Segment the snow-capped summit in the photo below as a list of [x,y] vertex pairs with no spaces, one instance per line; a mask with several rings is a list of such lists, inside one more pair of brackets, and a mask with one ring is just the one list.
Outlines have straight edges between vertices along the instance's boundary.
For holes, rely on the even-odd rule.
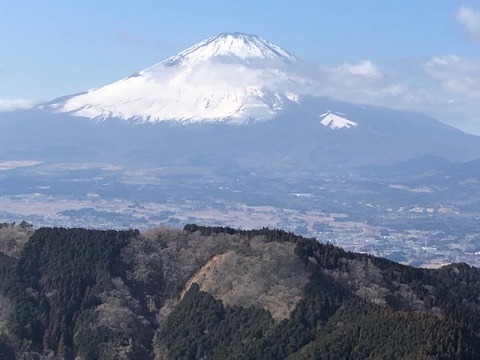
[[116,118],[141,122],[175,121],[183,123],[202,122],[224,122],[234,124],[241,124],[271,119],[290,103],[297,102],[300,95],[306,93],[311,81],[308,76],[298,71],[295,65],[295,57],[285,50],[257,36],[239,33],[224,33],[205,40],[147,69],[112,84],[77,95],[56,100],[46,105],[58,112],[66,112],[76,116],[99,119]]
[[280,59],[288,61],[294,61],[295,57],[287,51],[272,43],[255,35],[240,33],[223,33],[209,38],[193,46],[162,62],[166,66],[190,65],[220,56],[236,57],[242,60],[251,58],[264,59]]

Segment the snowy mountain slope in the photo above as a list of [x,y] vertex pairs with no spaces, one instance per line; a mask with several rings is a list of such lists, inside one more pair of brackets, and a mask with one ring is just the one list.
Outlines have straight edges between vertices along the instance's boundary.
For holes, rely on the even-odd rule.
[[[305,95],[297,102],[285,100],[284,110],[278,112],[271,121],[256,121],[244,126],[231,126],[225,121],[195,122],[184,122],[185,126],[175,126],[176,122],[159,121],[153,126],[139,126],[136,122],[111,120],[105,121],[88,121],[84,118],[61,112],[53,113],[46,104],[45,108],[0,114],[0,131],[2,142],[0,157],[6,160],[28,160],[46,162],[56,161],[65,162],[105,162],[128,167],[165,167],[192,166],[203,174],[212,171],[227,174],[246,171],[254,173],[284,171],[288,172],[340,170],[363,165],[386,165],[426,156],[436,156],[452,161],[469,161],[480,157],[480,138],[460,131],[422,114],[369,106],[360,106],[327,98],[311,97]],[[331,125],[337,126],[352,126],[332,130]],[[319,119],[319,114],[325,114],[324,119]],[[357,126],[352,125],[347,121],[356,122]]]
[[58,112],[66,112],[76,116],[104,119],[111,117],[127,120],[132,119],[142,122],[153,122],[173,120],[185,123],[208,122],[225,122],[233,124],[241,124],[266,120],[272,118],[289,104],[297,101],[300,93],[307,92],[311,80],[295,68],[296,57],[279,47],[255,35],[235,33],[214,36],[162,62],[129,77],[109,85],[69,98],[51,102],[48,106]]

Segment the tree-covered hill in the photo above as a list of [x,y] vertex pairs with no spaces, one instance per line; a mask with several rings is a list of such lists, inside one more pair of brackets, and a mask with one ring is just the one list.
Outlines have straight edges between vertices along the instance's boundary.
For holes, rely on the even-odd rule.
[[437,270],[413,268],[368,255],[346,252],[339,248],[279,230],[262,229],[246,231],[229,228],[188,225],[183,230],[162,228],[140,233],[135,230],[121,231],[51,228],[37,229],[16,256],[0,251],[0,359],[13,359],[480,359],[480,270],[464,264],[453,264]]

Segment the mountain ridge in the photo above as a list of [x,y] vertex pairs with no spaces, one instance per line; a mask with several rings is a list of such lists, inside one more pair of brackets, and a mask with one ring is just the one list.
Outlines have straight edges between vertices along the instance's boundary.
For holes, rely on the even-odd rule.
[[[480,353],[480,270],[465,264],[452,264],[436,270],[414,268],[370,255],[346,252],[340,248],[280,230],[241,230],[225,227],[209,227],[190,224],[182,229],[153,229],[148,232],[51,228],[37,229],[16,259],[0,253],[0,352],[5,360],[21,357],[76,359],[203,359],[247,358],[278,359],[338,358],[339,353],[355,359],[380,359],[387,355],[393,358],[439,359],[456,358],[476,359]],[[288,304],[290,290],[300,290],[295,302]],[[278,296],[276,304],[267,296],[268,289]],[[217,291],[212,285],[222,278]]]

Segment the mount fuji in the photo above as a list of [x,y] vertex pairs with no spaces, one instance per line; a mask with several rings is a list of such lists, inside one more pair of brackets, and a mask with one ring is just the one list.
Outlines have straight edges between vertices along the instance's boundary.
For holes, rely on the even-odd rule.
[[480,157],[480,137],[469,135],[423,114],[380,107],[358,105],[316,95],[319,78],[291,53],[260,37],[241,33],[225,33],[214,36],[146,69],[108,85],[78,94],[58,98],[29,110],[0,114],[0,133],[2,137],[0,156],[8,160],[50,161],[54,159],[65,161],[102,161],[136,166],[192,164],[208,167],[221,167],[221,171],[235,169],[250,171],[279,169],[283,171],[351,168],[363,165],[384,165],[430,156],[440,157],[450,161],[469,161]]

